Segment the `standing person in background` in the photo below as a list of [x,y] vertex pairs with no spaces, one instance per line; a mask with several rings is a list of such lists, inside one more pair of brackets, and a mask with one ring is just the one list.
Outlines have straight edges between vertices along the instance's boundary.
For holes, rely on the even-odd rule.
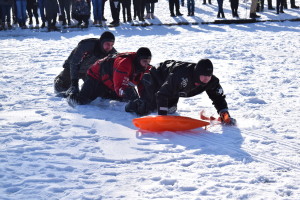
[[[120,0],[120,1],[122,5],[122,10],[124,23],[128,22],[132,22],[131,11],[131,0]],[[127,15],[127,20],[126,18]]]
[[[201,4],[206,5],[206,0],[203,0],[203,3]],[[210,5],[211,3],[212,5],[211,0],[208,0],[208,2]]]
[[46,18],[48,25],[48,31],[53,31],[57,30],[56,24],[57,20],[57,17],[59,12],[59,8],[57,0],[47,0],[43,3],[45,3]]
[[93,24],[96,25],[102,25],[103,8],[103,0],[92,0],[93,10],[94,20]]
[[195,6],[195,0],[187,0],[188,15],[189,16],[194,16]]
[[295,0],[290,0],[291,6],[291,8],[295,9],[299,9],[299,5],[298,7],[295,3]]
[[109,24],[112,26],[119,26],[120,20],[119,16],[120,14],[120,0],[110,0],[111,16],[112,14],[113,21]]
[[[59,0],[59,4],[61,13],[62,21],[63,21],[62,25],[66,25],[68,24],[70,27],[71,23],[71,0]],[[67,23],[66,18],[67,16],[68,23]]]
[[[268,10],[275,10],[275,8],[273,8],[272,1],[273,0],[269,0],[267,1],[268,3]],[[263,1],[265,0],[261,0]]]
[[217,18],[221,18],[219,17],[224,18],[225,18],[225,17],[223,9],[223,1],[225,0],[217,0],[218,4],[218,11]]
[[145,1],[146,0],[135,0],[133,1],[134,5],[134,18],[135,20],[137,16],[138,18],[138,20],[143,22],[144,20],[145,22],[144,17]]
[[18,23],[17,20],[17,13],[16,4],[16,0],[14,0],[14,2],[12,8],[12,12],[13,24],[17,24]]
[[27,5],[27,1],[25,0],[16,0],[16,4],[17,16],[17,20],[20,28],[21,27],[23,29],[27,28],[26,24],[27,16],[26,9]]
[[[180,9],[179,0],[169,0],[169,4],[170,16],[172,17],[181,16],[184,15],[180,13]],[[176,12],[176,16],[174,12],[174,7],[175,7]]]
[[44,28],[45,26],[46,21],[45,12],[45,6],[44,4],[45,0],[38,0],[38,5],[39,9],[42,22],[41,28]]
[[277,14],[282,13],[284,13],[283,9],[284,5],[284,0],[277,0],[277,4],[276,2],[277,6],[276,5],[277,13]]
[[7,22],[7,28],[10,29],[12,28],[11,23],[11,16],[10,12],[14,3],[14,0],[0,0],[0,16],[1,18],[0,23],[1,21],[0,26],[0,30],[6,29],[5,28],[5,22]]
[[38,8],[38,4],[36,0],[27,0],[27,11],[29,18],[29,25],[32,25],[33,24],[32,17],[34,16],[36,20],[36,25],[39,25],[39,21]]
[[102,9],[102,19],[103,21],[107,21],[107,20],[104,16],[105,4],[107,0],[103,0]]
[[[298,7],[295,3],[295,0],[290,0],[291,8],[295,9],[299,9],[299,5]],[[287,9],[287,0],[284,0],[284,8]]]
[[133,19],[136,20],[137,15],[138,17],[138,11],[137,13],[138,7],[138,0],[133,0],[133,11],[134,9]]
[[[263,12],[264,10],[264,0],[260,0],[260,1],[257,5],[257,10],[259,13],[259,11]],[[272,0],[268,0],[267,3],[268,1],[268,10],[275,10],[272,5]]]
[[4,29],[4,27],[2,25],[2,14],[1,1],[0,4],[0,31]]
[[[87,28],[89,24],[90,14],[90,1],[88,0],[73,0],[72,5],[72,18],[78,21],[78,22],[77,26],[80,27]],[[83,21],[85,23],[83,27],[82,25]]]
[[147,13],[147,14],[145,18],[146,19],[155,19],[154,12],[155,7],[155,3],[159,2],[157,1],[159,0],[145,0],[145,5]]
[[238,12],[239,0],[231,0],[230,3],[232,12],[232,16],[235,17],[239,18]]
[[257,2],[259,0],[252,0],[250,10],[250,18],[254,19],[259,18],[260,18],[260,16],[256,14]]

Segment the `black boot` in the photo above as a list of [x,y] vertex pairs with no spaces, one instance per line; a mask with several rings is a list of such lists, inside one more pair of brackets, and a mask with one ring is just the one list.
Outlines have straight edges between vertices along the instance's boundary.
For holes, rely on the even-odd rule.
[[0,25],[0,31],[5,29],[5,25],[6,24],[2,23]]
[[256,18],[260,18],[260,16],[255,13],[250,13],[250,18],[255,19]]
[[235,11],[235,15],[238,19],[239,17],[237,10]]
[[221,13],[223,19],[224,18],[225,18],[224,12]]
[[8,29],[12,29],[12,26],[10,22],[7,23]]
[[29,25],[32,25],[33,24],[32,17],[30,17],[29,20]]
[[82,25],[82,21],[80,20],[79,19],[77,26],[80,27]]

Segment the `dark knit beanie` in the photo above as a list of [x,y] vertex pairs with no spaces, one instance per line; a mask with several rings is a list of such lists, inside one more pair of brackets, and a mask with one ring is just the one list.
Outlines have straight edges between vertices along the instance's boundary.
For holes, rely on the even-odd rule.
[[104,31],[106,32],[103,32],[100,38],[100,42],[103,43],[108,41],[111,42],[115,42],[115,38],[114,34],[108,31]]
[[150,50],[148,49],[150,48],[145,47],[141,47],[141,49],[140,47],[136,53],[137,53],[137,58],[138,60],[145,59],[151,59],[152,55]]
[[212,76],[213,74],[213,66],[212,62],[208,59],[202,59],[196,64],[195,68],[195,72],[197,76],[203,75],[206,76]]

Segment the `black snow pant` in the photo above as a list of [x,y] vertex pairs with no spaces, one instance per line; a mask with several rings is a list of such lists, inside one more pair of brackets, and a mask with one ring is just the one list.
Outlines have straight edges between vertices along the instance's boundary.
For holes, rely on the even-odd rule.
[[[54,79],[54,88],[56,93],[60,93],[65,92],[71,87],[71,85],[70,68],[69,67],[65,67],[62,72]],[[84,82],[86,78],[86,74],[84,73],[79,73],[79,79],[82,79]]]
[[180,7],[179,2],[179,0],[169,0],[169,7],[170,13],[173,17],[175,15],[174,10],[174,6],[176,10],[176,15],[179,15],[180,14],[179,7],[180,9],[179,5]]
[[71,1],[69,0],[59,0],[59,5],[61,13],[63,24],[66,24],[66,16],[69,24],[70,22],[71,24]]
[[[115,23],[119,23],[120,21],[119,17],[120,13],[120,3],[119,1],[111,0],[110,1],[110,5],[113,21]],[[119,2],[118,3],[116,7],[115,2]]]
[[276,1],[277,7],[276,5],[277,13],[278,14],[280,14],[278,13],[283,12],[284,2],[284,0],[278,0]]
[[238,17],[238,12],[239,0],[231,0],[231,8],[233,17]]
[[[131,12],[131,0],[123,0],[122,3],[122,8],[123,18],[124,22],[130,22],[132,21]],[[126,18],[126,14],[127,16],[127,21]]]
[[144,21],[144,16],[145,4],[146,6],[145,0],[133,0],[134,8],[134,18],[138,17],[139,21]]
[[101,97],[106,99],[121,100],[123,99],[119,97],[118,98],[117,94],[102,83],[89,76],[87,76],[86,80],[83,85],[79,93],[77,94],[73,94],[68,97],[68,103],[72,105],[73,106],[77,104],[78,105],[83,105],[88,104],[95,100],[97,97]]
[[32,17],[34,16],[36,20],[36,24],[39,24],[39,20],[38,17],[39,19],[38,10],[38,5],[36,1],[37,0],[29,0],[31,1],[27,1],[27,5],[26,9],[30,20],[30,24],[32,24]]

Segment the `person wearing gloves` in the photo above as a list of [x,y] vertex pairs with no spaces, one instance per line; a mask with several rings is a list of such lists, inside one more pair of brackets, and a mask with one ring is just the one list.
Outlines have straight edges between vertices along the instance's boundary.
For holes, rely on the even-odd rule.
[[87,76],[86,80],[83,85],[82,88],[78,94],[70,94],[67,99],[70,106],[72,106],[88,104],[94,100],[98,97],[123,101],[128,101],[137,99],[139,97],[135,87],[137,87],[139,93],[144,89],[140,83],[144,73],[148,73],[151,68],[150,64],[152,55],[150,50],[145,47],[141,47],[136,52],[118,53],[120,54],[110,55],[97,61],[88,69]]
[[219,80],[213,73],[213,63],[208,59],[201,59],[198,63],[194,63],[171,60],[167,60],[159,64],[158,68],[153,67],[149,73],[145,74],[142,80],[142,83],[145,89],[141,94],[140,98],[129,102],[124,109],[128,112],[134,112],[140,115],[144,115],[157,109],[158,115],[165,115],[173,113],[177,110],[177,104],[180,97],[191,97],[206,92],[208,96],[212,101],[213,104],[221,118],[222,122],[228,125],[235,125],[236,121],[234,118],[230,117],[227,104],[223,90],[219,82]]
[[59,95],[66,97],[70,93],[79,93],[79,88],[78,83],[80,78],[85,81],[88,68],[93,64],[99,59],[103,58],[111,54],[116,54],[117,52],[115,48],[113,47],[115,42],[115,38],[114,34],[108,31],[105,31],[100,38],[91,38],[80,41],[76,48],[73,50],[63,65],[63,70],[54,80],[54,86],[55,92]]

